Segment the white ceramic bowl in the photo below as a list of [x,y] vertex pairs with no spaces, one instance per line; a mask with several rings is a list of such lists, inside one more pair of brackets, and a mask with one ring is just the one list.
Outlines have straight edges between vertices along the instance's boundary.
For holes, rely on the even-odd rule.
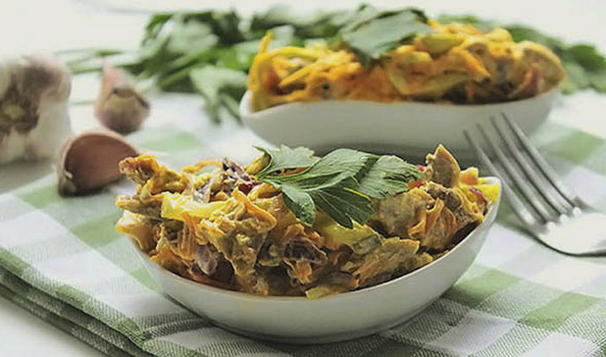
[[252,111],[249,91],[244,96],[240,104],[240,114],[244,124],[260,137],[274,144],[284,144],[292,147],[305,146],[320,152],[339,147],[347,147],[369,151],[404,154],[408,157],[423,157],[426,153],[434,150],[437,143],[443,144],[459,158],[469,158],[471,153],[469,146],[463,135],[463,129],[473,127],[478,123],[486,123],[491,116],[500,117],[501,113],[505,113],[519,124],[526,133],[532,133],[546,119],[559,92],[557,87],[549,91],[529,99],[494,104],[466,105],[414,102],[383,103],[364,101],[343,101],[333,100],[314,102],[304,102],[284,104],[256,112]]
[[[490,208],[483,223],[477,227],[453,249],[443,257],[411,273],[378,285],[359,290],[313,300],[302,297],[263,297],[221,289],[187,280],[155,264],[133,243],[134,247],[149,272],[165,293],[194,312],[209,319],[215,324],[237,333],[261,339],[291,343],[324,343],[340,341],[365,336],[390,328],[411,318],[434,301],[451,286],[470,266],[484,242],[497,213],[499,202],[494,202]],[[490,182],[500,185],[500,180],[490,177]]]

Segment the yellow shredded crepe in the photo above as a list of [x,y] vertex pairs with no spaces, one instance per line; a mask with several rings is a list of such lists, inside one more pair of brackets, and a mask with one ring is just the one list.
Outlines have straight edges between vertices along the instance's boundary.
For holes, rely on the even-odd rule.
[[133,194],[120,196],[116,205],[126,211],[116,227],[119,232],[129,235],[153,261],[166,269],[196,282],[257,295],[285,295],[315,298],[371,286],[415,270],[446,254],[470,231],[482,221],[491,203],[498,199],[498,187],[483,181],[474,168],[461,171],[457,162],[445,148],[441,146],[434,153],[428,156],[424,179],[408,183],[409,191],[389,197],[373,200],[374,214],[366,224],[354,224],[352,229],[345,228],[321,212],[316,212],[317,218],[312,226],[303,225],[286,207],[281,192],[270,185],[257,182],[254,175],[268,164],[268,160],[258,159],[246,169],[228,159],[221,161],[203,161],[178,172],[161,165],[152,157],[147,155],[123,160],[119,169],[139,186]]
[[544,46],[526,41],[515,43],[508,31],[500,28],[487,32],[465,24],[442,24],[430,19],[429,24],[435,32],[416,36],[412,41],[384,54],[372,67],[365,67],[357,61],[355,55],[346,48],[335,50],[322,45],[316,45],[305,48],[291,47],[267,50],[271,39],[271,32],[265,36],[249,72],[248,87],[252,94],[252,103],[255,111],[285,103],[305,101],[338,100],[364,100],[382,102],[409,100],[450,102],[464,104],[502,102],[532,97],[549,90],[563,81],[566,75],[557,56]]

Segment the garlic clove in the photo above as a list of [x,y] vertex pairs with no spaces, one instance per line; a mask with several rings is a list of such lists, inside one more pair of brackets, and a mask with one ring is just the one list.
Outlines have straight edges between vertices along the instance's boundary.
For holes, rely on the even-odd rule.
[[150,104],[135,88],[126,72],[112,65],[106,61],[103,67],[100,92],[96,102],[95,111],[95,115],[100,122],[106,127],[119,133],[126,134],[137,130],[149,115],[150,111]]
[[118,180],[122,177],[118,165],[121,160],[127,157],[137,156],[140,152],[119,135],[108,131],[90,131],[74,137],[67,141],[62,150],[57,167],[57,171],[59,182],[59,192],[65,195],[75,195],[87,193],[94,191]]

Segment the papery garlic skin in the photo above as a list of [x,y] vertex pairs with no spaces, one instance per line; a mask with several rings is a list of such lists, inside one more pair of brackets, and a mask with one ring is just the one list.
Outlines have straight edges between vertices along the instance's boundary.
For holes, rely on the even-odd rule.
[[68,101],[71,88],[71,78],[66,67],[52,57],[41,55],[32,55],[0,60],[0,164],[20,159],[31,160],[54,157],[64,142],[72,134],[68,111]]
[[95,107],[95,115],[100,122],[106,127],[121,134],[127,134],[132,132],[138,130],[144,121],[150,115],[150,105],[146,98],[136,90],[127,73],[120,69],[115,67],[108,62],[104,62],[101,83],[101,87]]

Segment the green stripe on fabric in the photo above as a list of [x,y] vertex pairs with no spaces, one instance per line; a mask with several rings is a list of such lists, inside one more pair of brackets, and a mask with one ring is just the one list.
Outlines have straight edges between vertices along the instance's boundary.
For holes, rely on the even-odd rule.
[[390,346],[397,346],[412,352],[426,351],[417,346],[411,345],[407,343],[398,342],[384,337],[380,335],[374,335],[338,343],[315,345],[298,345],[271,343],[268,345],[279,351],[285,352],[297,357],[334,356],[384,356],[378,352],[382,349],[388,351]]
[[78,237],[81,240],[90,246],[96,248],[100,247],[120,238],[120,237],[115,231],[114,226],[121,215],[121,213],[117,208],[110,213],[100,217],[91,220],[86,223],[72,229],[72,233]]
[[207,321],[198,318],[189,320],[177,321],[165,322],[160,325],[152,327],[146,327],[146,331],[155,338],[172,335],[181,332],[203,329],[204,328],[215,328]]
[[[70,319],[63,308],[58,314],[48,310],[39,304],[42,301],[35,301],[27,298],[20,293],[16,293],[12,301],[21,307],[48,322],[67,333],[88,344],[92,347],[110,356],[150,356],[128,341],[124,343],[119,342],[126,340],[122,336],[120,341],[116,339],[117,331],[111,330],[111,334],[97,334],[87,329],[86,326]],[[74,315],[83,313],[73,309]],[[101,324],[99,321],[95,323]],[[69,306],[65,305],[64,306],[69,308]]]
[[145,330],[152,335],[154,339],[164,336],[170,335],[184,331],[208,327],[214,328],[214,325],[209,321],[186,310],[182,312],[167,314],[159,314],[150,316],[146,316],[133,319],[140,326],[145,326]]
[[[390,341],[388,340],[386,343],[361,356],[366,356],[370,357],[374,356],[393,357],[410,356],[414,356],[417,352],[421,351],[419,347],[409,344],[404,344],[400,342]],[[428,351],[423,354],[428,356]]]
[[[566,160],[576,165],[580,165],[585,168],[599,174],[606,175],[606,162],[602,158],[606,156],[606,143],[603,138],[572,128],[560,124],[548,122],[548,130],[538,132],[537,138],[541,151],[545,153],[548,159],[559,158]],[[567,172],[575,167],[571,165],[562,171]]]
[[96,248],[96,252],[100,254],[124,271],[125,275],[116,279],[100,281],[94,289],[103,289],[95,291],[103,291],[104,288],[113,289],[115,283],[121,286],[127,286],[132,291],[136,291],[143,292],[146,288],[158,293],[160,293],[159,287],[146,271],[139,258],[135,252],[132,244],[127,237],[114,233],[113,238],[106,244]]
[[531,350],[535,347],[548,336],[550,332],[543,330],[520,324],[516,324],[512,329],[491,344],[480,351],[473,354],[474,357],[500,357],[504,355],[507,356],[519,356]]
[[75,239],[68,239],[63,233],[62,235],[53,237],[49,239],[40,240],[17,246],[18,247],[11,248],[12,255],[20,257],[26,261],[35,262],[38,264],[55,259],[74,255],[88,249],[88,246]]
[[7,288],[2,284],[0,284],[0,296],[1,296],[7,300],[12,301],[10,302],[15,302],[15,298],[19,296],[18,294]]
[[509,228],[513,228],[517,230],[522,229],[522,225],[516,214],[510,204],[505,200],[501,202],[497,216],[497,221],[501,224]]
[[366,357],[378,356],[393,357],[405,356],[416,357],[449,357],[448,354],[430,349],[430,347],[425,347],[413,341],[405,341],[399,340],[385,339],[382,343],[366,353],[361,354],[361,356]]
[[21,276],[25,270],[29,268],[29,264],[24,261],[20,258],[14,255],[4,248],[0,248],[0,265],[8,270],[12,273],[18,276]]
[[168,151],[173,152],[178,151],[189,150],[197,147],[201,147],[202,143],[197,137],[192,134],[185,132],[180,132],[167,136],[163,136],[159,138],[151,140],[143,141],[141,145],[147,149],[162,151]]
[[0,199],[0,221],[6,221],[17,217],[28,212],[32,211],[32,207],[28,204],[21,200],[19,197],[11,195],[6,195]]
[[46,205],[43,209],[44,213],[52,217],[64,226],[69,229],[85,224],[95,218],[115,212],[120,211],[114,204],[115,198],[115,194],[108,189],[104,190],[93,195],[64,198],[62,200]]
[[138,146],[144,145],[145,142],[149,142],[159,140],[166,137],[170,137],[175,135],[181,132],[188,132],[190,131],[179,128],[175,125],[163,125],[155,127],[145,128],[145,130],[140,130],[128,135],[128,141]]
[[601,303],[600,305],[595,305],[580,313],[575,314],[567,319],[558,329],[558,332],[560,332],[586,339],[601,347],[604,354],[606,357],[606,324],[603,322],[606,321],[606,303]]
[[475,264],[472,264],[469,268],[458,280],[458,282],[462,282],[476,278],[492,269],[488,267],[478,263]]
[[573,292],[567,292],[545,305],[531,312],[519,321],[520,323],[537,328],[553,331],[558,329],[568,318],[587,309],[601,301],[600,299]]
[[579,130],[563,124],[553,121],[547,120],[540,128],[540,129],[531,134],[531,139],[536,146],[543,147],[557,141],[570,135],[571,133],[580,132]]
[[139,282],[151,290],[157,291],[159,290],[159,286],[158,285],[152,278],[145,268],[146,267],[142,267],[140,268],[135,270],[130,273],[130,275],[136,279]]
[[98,248],[97,247],[97,252],[101,254],[121,268],[125,272],[135,279],[137,279],[137,274],[132,275],[143,267],[141,260],[134,250],[135,248],[128,237],[114,233],[116,238],[109,243]]
[[132,318],[128,317],[124,317],[120,319],[114,327],[128,336],[129,336],[132,341],[139,345],[143,344],[143,343],[151,338],[151,334],[140,327]]
[[598,149],[604,145],[603,139],[601,139],[587,133],[579,131],[575,131],[557,141],[544,146],[541,148],[549,154],[557,156],[579,164],[584,162],[595,153]]
[[190,357],[206,357],[200,352],[194,351],[190,349],[172,342],[161,340],[149,340],[144,343],[145,350],[155,355],[160,356],[167,356]]
[[447,299],[440,298],[418,315],[410,320],[389,330],[380,333],[380,336],[405,344],[411,344],[423,348],[436,339],[440,337],[456,327],[459,323],[470,311],[469,307]]
[[[257,354],[262,355],[274,353],[285,352],[271,345],[271,343],[234,335],[217,327],[211,327],[213,328],[195,329],[190,330],[196,332],[190,336],[200,338],[193,341],[201,347],[194,350],[204,355],[216,357],[225,357],[234,356],[240,354]],[[204,338],[206,334],[211,334],[212,337],[206,340]],[[217,338],[217,333],[222,337]],[[302,346],[297,346],[298,350]],[[330,355],[330,351],[325,354]],[[194,347],[194,345],[189,346]]]
[[[542,149],[543,148],[549,145],[564,141],[568,138],[575,135],[593,141],[600,141],[605,142],[603,137],[573,127],[560,122],[552,121],[546,121],[543,125],[540,130],[535,131],[531,136],[531,140]],[[568,147],[573,149],[575,147]]]
[[55,181],[51,184],[48,184],[41,186],[19,193],[18,195],[21,199],[34,207],[39,208],[43,208],[46,206],[55,202],[61,201],[62,197],[59,195],[57,186]]
[[71,286],[67,285],[63,285],[56,290],[55,295],[58,298],[64,301],[78,309],[82,309],[82,308],[91,298],[89,295]]
[[[27,270],[32,273],[28,275],[31,280],[26,283],[32,284],[32,281],[38,282],[40,286],[51,288],[53,291],[48,291],[62,301],[71,305],[96,318],[100,318],[104,323],[128,337],[132,341],[139,346],[143,346],[144,342],[150,339],[151,335],[136,324],[133,319],[127,317],[120,312],[96,300],[86,293],[73,287],[66,285],[61,286],[57,288],[52,288],[55,284],[49,280],[39,280],[46,278],[34,269]],[[6,256],[16,258],[10,252],[6,251]]]
[[159,326],[166,323],[172,323],[180,321],[196,320],[200,320],[207,321],[206,327],[210,327],[214,326],[212,323],[188,310],[183,309],[182,311],[171,313],[166,313],[144,316],[134,318],[135,322],[139,325],[152,327]]
[[[10,278],[3,280],[3,284],[19,294],[18,295],[52,314],[59,316],[96,335],[113,344],[112,350],[125,350],[128,354],[137,356],[146,355],[142,350],[117,331],[100,322],[91,316],[33,287],[22,280],[7,272]],[[73,329],[71,332],[76,336],[84,340],[88,333],[81,336],[77,335],[80,329]]]
[[[8,299],[25,310],[42,319],[70,335],[75,337],[73,331],[80,328],[74,324],[55,314],[53,314],[45,310],[25,299],[5,286],[0,284],[0,295]],[[103,353],[107,353],[112,347],[112,345],[106,341],[82,329],[78,335],[86,335],[87,344]],[[82,339],[80,336],[78,338]]]
[[455,284],[454,286],[445,293],[444,298],[445,298],[455,301],[472,308],[478,305],[488,297],[502,291],[520,279],[509,274],[499,271],[495,269],[491,269],[485,273],[475,278]]
[[562,291],[545,286],[540,285],[526,280],[520,280],[505,289],[487,298],[474,309],[511,320],[517,321],[538,308],[561,295]]
[[115,207],[111,213],[91,220],[86,223],[72,229],[73,234],[86,244],[92,247],[100,254],[114,263],[127,273],[145,286],[153,290],[157,291],[157,286],[145,272],[138,258],[132,250],[131,243],[127,241],[126,237],[117,233],[114,227],[122,213]]

